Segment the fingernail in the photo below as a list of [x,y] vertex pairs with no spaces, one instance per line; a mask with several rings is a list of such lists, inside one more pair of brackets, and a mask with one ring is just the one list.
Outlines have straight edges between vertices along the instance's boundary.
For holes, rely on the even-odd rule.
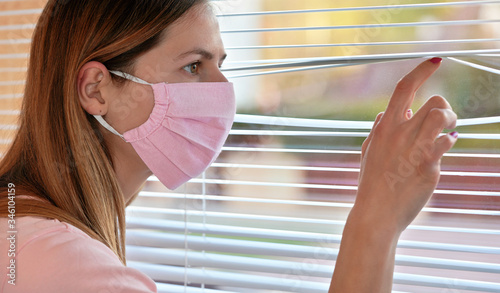
[[458,138],[458,132],[455,131],[448,134],[454,138]]
[[433,58],[429,60],[431,63],[437,64],[441,62],[442,60],[442,58],[436,57]]
[[407,117],[408,119],[412,118],[413,114],[412,110],[410,108],[407,112]]

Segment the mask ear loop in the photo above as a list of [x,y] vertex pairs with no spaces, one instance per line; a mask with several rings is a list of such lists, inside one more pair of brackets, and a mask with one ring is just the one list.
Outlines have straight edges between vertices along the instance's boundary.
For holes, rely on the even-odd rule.
[[[141,79],[127,73],[119,71],[109,70],[109,72],[115,75],[126,79],[137,83],[148,85],[153,85]],[[109,131],[116,135],[120,137],[125,141],[126,141],[123,135],[121,134],[105,121],[101,115],[93,115],[98,122],[105,128]]]
[[117,131],[110,125],[105,121],[101,115],[93,115],[98,122],[105,128],[114,134],[120,137],[125,141],[126,141],[123,135],[121,134]]
[[148,85],[153,85],[141,79],[127,73],[119,71],[109,70],[109,72],[115,75],[137,83]]

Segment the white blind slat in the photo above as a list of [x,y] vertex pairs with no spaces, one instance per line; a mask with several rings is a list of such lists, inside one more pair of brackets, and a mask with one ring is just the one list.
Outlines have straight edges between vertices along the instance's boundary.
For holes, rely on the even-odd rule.
[[[184,223],[177,221],[149,219],[147,224],[140,218],[129,217],[127,221],[127,226],[131,228],[142,229],[158,229],[175,232],[183,232],[187,230],[192,232],[230,236],[285,240],[298,241],[306,241],[318,243],[340,243],[341,238],[340,235],[305,232],[284,230],[252,228],[236,226],[230,226],[201,223]],[[401,240],[398,243],[398,247],[416,249],[425,249],[449,251],[477,253],[494,254],[500,255],[500,248],[494,247],[466,245],[439,243],[417,241]]]
[[[290,183],[280,182],[249,181],[222,180],[220,179],[206,179],[193,179],[189,181],[192,183],[208,184],[229,185],[238,185],[257,186],[280,187],[306,188],[315,189],[340,190],[349,190],[356,191],[358,186],[343,185],[321,184]],[[445,194],[464,195],[485,196],[489,196],[500,197],[500,192],[494,191],[493,192],[487,191],[465,190],[448,190],[436,189],[433,194]],[[158,178],[154,178],[150,181],[158,181]],[[494,214],[500,215],[500,211]],[[496,175],[491,177],[497,177]]]
[[[328,288],[328,284],[311,282],[306,281],[296,282],[292,280],[260,276],[256,278],[250,278],[245,274],[231,273],[201,269],[185,268],[157,265],[134,262],[130,262],[130,266],[145,272],[157,280],[171,282],[182,282],[183,278],[187,275],[192,282],[196,282],[208,284],[221,284],[226,286],[288,291],[309,292],[315,292],[322,293],[326,292]],[[463,280],[454,280],[445,278],[425,276],[419,276],[397,273],[394,277],[395,283],[410,284],[424,286],[430,286],[451,289],[474,290],[482,292],[498,292],[500,286],[494,283]]]
[[323,293],[328,290],[328,284],[316,282],[304,281],[299,283],[292,280],[285,280],[281,278],[274,277],[260,276],[252,278],[245,274],[199,269],[176,267],[130,262],[130,266],[146,272],[156,280],[167,282],[183,282],[185,276],[194,283],[214,284],[232,287],[258,289],[277,290],[286,291],[292,289],[300,292]]
[[28,24],[28,23],[26,24],[6,25],[0,25],[0,31],[13,30],[23,30],[34,29],[36,25],[37,24],[32,23]]
[[373,24],[351,25],[328,26],[304,27],[290,27],[268,28],[251,29],[229,30],[222,30],[221,33],[254,33],[277,32],[290,32],[299,31],[322,30],[334,30],[347,29],[388,28],[420,27],[423,26],[464,26],[485,24],[496,23],[500,22],[500,20],[472,20],[450,21],[440,21],[400,23],[383,23]]
[[[309,206],[339,208],[352,208],[353,204],[351,203],[329,202],[306,201],[273,199],[245,197],[233,197],[212,195],[206,194],[202,195],[198,194],[186,194],[164,193],[147,193],[141,192],[141,195],[145,197],[165,198],[188,199],[215,201],[226,201],[252,203],[267,204],[288,205]],[[495,210],[483,210],[463,209],[441,208],[432,208],[428,207],[421,210],[424,212],[439,213],[448,214],[469,215],[498,216],[500,212]]]
[[[255,125],[257,124],[262,125],[275,126],[298,127],[324,128],[339,129],[360,129],[371,130],[373,126],[373,121],[357,121],[337,120],[315,119],[310,119],[287,117],[253,115],[237,114],[235,117],[235,123],[245,123]],[[492,117],[457,119],[457,126],[473,126],[496,123],[500,123],[500,116],[496,116]]]
[[42,11],[42,9],[26,9],[22,10],[12,10],[0,11],[0,17],[5,16],[23,15],[36,14],[40,14]]
[[[206,267],[218,269],[232,269],[243,271],[263,272],[275,274],[285,274],[290,271],[290,268],[299,267],[300,263],[289,261],[262,259],[250,257],[218,254],[202,252],[187,252],[185,256],[182,251],[157,248],[152,248],[133,246],[127,246],[127,258],[133,261],[140,261],[159,264],[183,266],[187,258],[192,267]],[[396,259],[396,265],[400,265],[459,270],[489,273],[500,273],[500,264],[481,263],[466,261],[458,261],[446,259],[406,256],[398,256]],[[332,265],[320,265],[318,264],[310,268],[304,268],[304,274],[317,277],[326,278],[331,278],[333,271]],[[332,260],[337,258],[338,252],[335,250],[328,258]]]
[[[187,217],[197,216],[206,218],[250,220],[253,221],[263,221],[284,223],[305,223],[317,225],[339,226],[343,227],[345,225],[345,221],[326,219],[290,217],[248,214],[215,212],[208,211],[188,210],[169,209],[149,207],[138,207],[132,206],[127,209],[130,216],[136,216],[138,212],[145,216],[152,216],[153,214],[165,216],[189,216]],[[458,227],[458,228],[451,227],[431,226],[411,225],[406,229],[413,230],[433,231],[446,232],[478,234],[491,235],[500,235],[500,230],[474,228],[474,229]],[[471,236],[463,236],[467,238]]]
[[255,46],[249,46],[227,47],[224,49],[229,50],[251,50],[274,49],[286,49],[309,48],[327,48],[340,47],[363,46],[389,46],[412,45],[425,45],[448,44],[481,43],[494,42],[499,42],[500,39],[493,38],[491,39],[460,39],[438,40],[416,41],[404,41],[382,42],[356,43],[348,43],[326,44],[317,44],[295,45],[277,45]]
[[233,17],[235,16],[240,17],[245,16],[266,15],[289,14],[303,13],[344,12],[349,11],[378,10],[397,9],[420,8],[457,6],[470,6],[479,5],[500,3],[499,1],[461,1],[457,2],[449,2],[427,3],[408,4],[394,5],[372,6],[337,8],[310,9],[296,10],[268,11],[253,12],[237,13],[228,13],[217,15],[220,17]]
[[181,285],[176,285],[158,282],[155,284],[157,285],[158,293],[237,293],[233,291],[219,290],[215,290],[204,288],[199,288]]

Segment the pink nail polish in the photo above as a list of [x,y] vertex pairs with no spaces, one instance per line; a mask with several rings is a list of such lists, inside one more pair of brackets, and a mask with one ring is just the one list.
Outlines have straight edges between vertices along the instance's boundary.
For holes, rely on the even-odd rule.
[[441,62],[442,60],[442,58],[436,57],[433,58],[429,60],[431,63],[437,64]]
[[449,135],[455,138],[458,138],[458,132],[454,131],[454,132],[449,133]]

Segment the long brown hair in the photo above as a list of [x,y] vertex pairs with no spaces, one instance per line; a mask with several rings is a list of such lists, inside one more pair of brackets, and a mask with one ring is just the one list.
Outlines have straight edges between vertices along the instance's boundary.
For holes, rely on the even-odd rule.
[[106,144],[94,118],[82,109],[77,92],[77,76],[81,67],[89,61],[100,61],[110,70],[130,70],[136,58],[158,44],[164,31],[192,7],[206,0],[133,0],[127,1],[105,0],[49,0],[40,17],[33,35],[25,91],[19,123],[19,129],[11,146],[0,164],[0,217],[6,217],[8,209],[8,183],[16,185],[16,195],[27,194],[38,199],[16,198],[16,216],[30,215],[57,219],[75,226],[106,245],[115,252],[125,265],[125,202],[113,168],[113,163]]

